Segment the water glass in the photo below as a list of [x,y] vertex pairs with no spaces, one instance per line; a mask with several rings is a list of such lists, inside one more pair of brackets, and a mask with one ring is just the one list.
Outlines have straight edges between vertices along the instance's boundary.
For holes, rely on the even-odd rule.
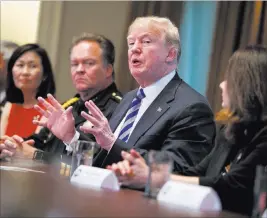
[[173,162],[169,155],[165,152],[161,151],[150,150],[148,154],[149,175],[145,189],[145,196],[156,198],[157,195],[159,191],[165,183],[169,180],[171,172],[172,172]]
[[92,141],[88,141],[78,140],[73,146],[72,159],[70,169],[71,170],[70,175],[71,176],[77,168],[81,165],[93,166],[92,165],[93,159],[96,149],[96,143]]

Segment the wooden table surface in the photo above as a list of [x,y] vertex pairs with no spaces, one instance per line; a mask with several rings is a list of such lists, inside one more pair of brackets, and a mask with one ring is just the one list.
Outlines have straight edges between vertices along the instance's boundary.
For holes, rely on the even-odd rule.
[[48,165],[28,160],[9,162],[1,162],[0,166],[18,166],[43,171],[46,173],[26,172],[20,172],[0,170],[0,211],[1,217],[225,217],[242,217],[242,216],[224,211],[220,213],[203,213],[196,211],[183,209],[176,206],[159,203],[155,200],[144,197],[142,192],[125,189],[116,192],[105,190],[97,190],[85,188],[81,188],[70,184],[69,179],[65,177],[60,176],[58,171],[55,165]]

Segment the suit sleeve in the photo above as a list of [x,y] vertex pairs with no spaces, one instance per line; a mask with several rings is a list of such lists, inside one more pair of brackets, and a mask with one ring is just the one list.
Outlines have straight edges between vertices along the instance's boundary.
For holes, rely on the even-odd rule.
[[38,134],[34,134],[24,140],[33,139],[35,142],[34,147],[41,150],[45,150],[46,145],[46,141],[49,137],[50,132],[48,128],[42,128]]
[[192,167],[187,168],[185,169],[181,172],[179,174],[187,176],[195,176],[199,177],[200,176],[205,176],[207,168],[208,168],[210,161],[211,160],[214,149],[213,150],[213,151],[208,154],[200,163]]
[[[264,139],[265,142],[257,145],[249,154],[246,158],[242,160],[238,163],[232,163],[229,173],[219,175],[214,177],[200,177],[200,185],[212,187],[218,194],[224,207],[224,209],[233,210],[232,206],[236,207],[234,210],[242,211],[245,209],[243,204],[241,204],[239,209],[239,202],[247,201],[248,208],[253,204],[251,200],[253,199],[253,190],[255,174],[255,169],[257,165],[267,165],[267,160],[266,156],[267,152],[267,138]],[[244,211],[248,213],[250,211]]]
[[[201,103],[188,106],[181,114],[177,114],[168,128],[168,131],[164,141],[161,147],[161,152],[167,152],[169,156],[170,156],[174,163],[174,172],[182,172],[189,167],[197,164],[211,151],[214,137],[215,135],[215,124],[213,118],[213,114],[211,110],[207,104]],[[107,165],[121,161],[121,150],[127,150],[126,144],[118,138],[104,161],[103,166],[104,167]],[[147,161],[148,150],[136,148],[136,149]]]
[[185,168],[183,171],[179,172],[179,174],[187,176],[205,176],[206,174],[206,172],[209,166],[213,156],[221,145],[218,141],[219,141],[221,137],[220,136],[222,129],[223,131],[224,126],[220,124],[217,123],[216,127],[217,133],[216,131],[216,136],[214,140],[215,142],[214,141],[215,146],[213,147],[211,152],[198,164],[188,168]]

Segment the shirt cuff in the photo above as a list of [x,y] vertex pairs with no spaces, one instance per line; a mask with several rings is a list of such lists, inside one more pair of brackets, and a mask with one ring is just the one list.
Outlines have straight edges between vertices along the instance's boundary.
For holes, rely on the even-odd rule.
[[75,142],[77,142],[79,140],[80,134],[78,131],[76,131],[74,136],[70,142],[70,143],[63,142],[66,146],[66,150],[70,152],[73,151]]

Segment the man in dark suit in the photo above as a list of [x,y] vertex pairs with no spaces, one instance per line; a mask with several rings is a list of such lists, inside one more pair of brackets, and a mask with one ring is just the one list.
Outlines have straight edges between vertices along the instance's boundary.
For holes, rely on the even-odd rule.
[[[183,169],[198,163],[209,153],[212,147],[212,143],[215,133],[215,126],[212,112],[205,98],[195,91],[179,78],[176,70],[180,55],[180,43],[178,29],[167,18],[151,17],[142,17],[136,19],[129,28],[127,40],[128,42],[128,60],[131,73],[140,86],[137,90],[132,91],[127,94],[117,108],[110,120],[110,124],[103,114],[92,101],[88,101],[84,104],[88,109],[90,113],[82,112],[82,116],[88,120],[92,125],[82,126],[81,130],[87,133],[93,134],[97,143],[101,146],[102,150],[94,161],[94,166],[104,167],[121,160],[121,151],[134,148],[138,151],[146,158],[149,149],[165,151],[171,156],[174,161],[174,169],[178,172]],[[52,104],[47,104],[47,109],[51,113],[46,117],[53,122],[53,115],[57,109],[57,102],[52,100]],[[73,127],[65,125],[65,128],[73,129]],[[45,110],[42,114],[46,115]]]
[[[147,152],[152,149],[157,150],[167,151],[174,161],[174,170],[180,171],[201,161],[210,151],[212,147],[212,141],[215,134],[215,126],[212,112],[205,98],[190,87],[183,81],[179,77],[176,71],[177,66],[180,56],[180,43],[178,30],[168,19],[151,17],[145,17],[136,19],[129,28],[127,40],[128,42],[128,56],[129,66],[131,73],[140,86],[138,89],[128,93],[123,99],[121,103],[116,110],[110,121],[111,132],[115,134],[100,134],[106,129],[101,121],[103,118],[97,114],[92,114],[96,109],[92,103],[86,103],[87,107],[91,111],[91,115],[83,113],[83,116],[93,123],[94,128],[86,127],[82,127],[83,131],[94,134],[101,147],[109,152],[105,158],[95,158],[95,165],[103,167],[117,162],[121,160],[121,151],[133,148],[140,152],[142,156],[147,157]],[[131,109],[131,104],[137,93],[142,88],[145,96],[141,101],[141,105],[138,111],[132,126],[127,116],[133,116],[127,111]],[[123,138],[128,131],[129,133],[128,139]],[[125,121],[128,125],[125,129]],[[129,132],[127,128],[131,129]]]
[[[92,100],[100,109],[105,116],[109,119],[122,98],[114,82],[114,72],[113,67],[115,56],[115,49],[113,43],[108,39],[103,36],[94,34],[83,34],[74,40],[70,51],[71,73],[73,84],[77,92],[74,98],[72,98],[65,102],[61,107],[64,110],[71,107],[72,109],[73,121],[75,129],[79,132],[79,126],[83,125],[87,120],[81,116],[81,111],[86,110],[84,103],[87,100]],[[72,151],[63,141],[50,132],[48,128],[42,128],[40,132],[31,136],[25,141],[19,137],[14,138],[23,143],[22,149],[27,156],[33,157],[34,152],[36,157],[41,157],[47,160],[54,158],[55,154],[64,154]],[[79,139],[84,140],[93,140],[93,135],[80,132],[80,133]],[[32,142],[32,138],[35,142],[34,147],[29,146],[29,142]],[[69,134],[64,132],[64,128],[60,128],[63,134]],[[12,150],[10,154],[14,154]],[[0,150],[4,150],[2,147]]]

